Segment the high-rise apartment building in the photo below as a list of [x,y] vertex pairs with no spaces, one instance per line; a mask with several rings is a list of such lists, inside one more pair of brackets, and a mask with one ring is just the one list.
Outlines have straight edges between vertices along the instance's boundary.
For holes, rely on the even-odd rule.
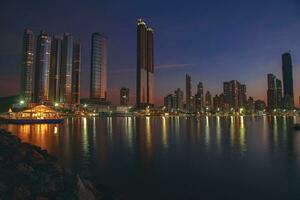
[[197,92],[195,96],[195,108],[197,112],[203,111],[204,105],[203,90],[203,83],[201,82],[199,82],[197,86]]
[[175,105],[176,109],[181,109],[185,108],[182,106],[184,105],[183,100],[183,91],[179,88],[178,87],[176,91],[175,89],[175,103],[176,101]]
[[73,44],[73,49],[72,68],[72,87],[71,91],[72,95],[72,104],[80,104],[80,80],[81,62],[81,44],[79,41],[75,41]]
[[50,65],[50,74],[49,93],[49,100],[53,102],[59,102],[60,74],[61,56],[62,38],[58,36],[54,36],[52,39],[51,46]]
[[73,53],[73,37],[72,35],[68,33],[64,33],[63,36],[61,52],[61,61],[60,70],[59,91],[59,99],[61,103],[71,104],[72,100],[72,73]]
[[49,84],[50,64],[51,42],[51,38],[46,31],[41,31],[39,37],[38,35],[37,44],[37,50],[35,72],[34,96],[34,102],[37,103],[45,102],[49,101]]
[[226,109],[233,108],[233,109],[237,109],[241,107],[245,107],[247,102],[246,87],[246,85],[242,84],[235,80],[233,80],[229,82],[224,82],[223,85],[224,102],[223,102],[225,110]]
[[212,96],[210,92],[208,90],[205,95],[205,104],[206,108],[211,109],[212,107]]
[[189,111],[191,110],[192,106],[192,87],[191,76],[187,74],[186,75],[186,110]]
[[98,32],[92,34],[91,49],[91,66],[90,87],[90,99],[92,99],[102,101],[106,101],[107,97],[107,53],[108,41],[107,37]]
[[294,107],[294,97],[293,78],[293,71],[291,54],[289,53],[284,53],[282,56],[282,73],[283,79],[284,97],[284,108],[287,109],[293,109]]
[[281,101],[282,99],[282,85],[280,80],[276,78],[276,76],[272,74],[269,74],[267,75],[268,83],[267,98],[268,110],[271,111],[274,109],[280,109],[282,105]]
[[147,106],[154,106],[154,47],[154,43],[153,39],[154,33],[153,29],[147,26],[143,19],[138,19],[137,24],[137,85],[136,106],[139,108],[143,108]]
[[33,89],[33,76],[34,56],[34,46],[35,42],[34,41],[35,39],[33,31],[29,29],[25,29],[23,35],[23,42],[22,59],[21,80],[21,90],[20,92],[22,97],[26,102],[30,102],[32,101]]

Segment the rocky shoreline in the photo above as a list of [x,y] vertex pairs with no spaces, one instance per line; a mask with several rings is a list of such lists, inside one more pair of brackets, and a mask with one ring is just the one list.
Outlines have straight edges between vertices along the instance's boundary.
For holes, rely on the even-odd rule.
[[47,153],[47,151],[43,150],[39,147],[28,143],[22,143],[18,137],[0,128],[0,199],[34,199],[38,200],[57,199],[79,199],[85,200],[102,199],[100,192],[96,190],[94,184],[91,182],[82,178],[59,165],[57,161],[57,158]]

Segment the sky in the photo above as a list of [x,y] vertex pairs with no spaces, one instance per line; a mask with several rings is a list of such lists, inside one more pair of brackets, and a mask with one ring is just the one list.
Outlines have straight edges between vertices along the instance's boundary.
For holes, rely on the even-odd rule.
[[31,28],[37,36],[41,30],[45,30],[54,35],[69,32],[82,43],[82,61],[81,92],[83,98],[89,96],[90,53],[91,33],[100,32],[108,37],[108,98],[115,104],[119,104],[119,91],[122,86],[130,87],[131,104],[135,104],[136,50],[136,19],[143,18],[155,31],[154,39],[155,63],[155,99],[156,105],[162,105],[164,96],[179,88],[185,91],[185,73],[192,75],[193,93],[196,93],[196,86],[199,81],[203,82],[205,93],[207,89],[214,95],[222,92],[223,81],[236,80],[247,85],[247,95],[252,97],[266,100],[267,80],[267,74],[272,73],[282,80],[281,65],[281,54],[290,50],[293,59],[295,103],[298,105],[300,79],[299,75],[300,69],[300,0],[294,0],[195,0],[150,0],[146,1],[140,0],[87,0],[83,1],[69,0],[36,1],[32,0],[0,0],[0,96],[18,95],[20,82],[22,40],[23,28]]

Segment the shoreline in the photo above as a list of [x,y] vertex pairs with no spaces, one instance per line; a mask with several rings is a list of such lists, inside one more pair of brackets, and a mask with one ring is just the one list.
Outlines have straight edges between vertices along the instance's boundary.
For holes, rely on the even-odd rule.
[[48,154],[47,150],[44,150],[37,146],[29,143],[23,143],[19,137],[3,129],[0,129],[0,199],[71,199],[89,200],[98,199],[103,199],[103,194],[99,192],[91,181],[83,179],[78,175],[66,169],[59,164],[58,160],[55,156]]

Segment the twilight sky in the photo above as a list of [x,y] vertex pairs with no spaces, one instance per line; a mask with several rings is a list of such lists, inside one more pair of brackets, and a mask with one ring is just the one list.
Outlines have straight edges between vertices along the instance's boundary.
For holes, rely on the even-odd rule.
[[48,1],[20,0],[0,0],[0,96],[17,95],[19,88],[23,28],[32,28],[36,35],[43,29],[52,34],[59,34],[63,32],[69,32],[82,41],[82,80],[81,89],[83,98],[88,96],[89,90],[90,56],[90,41],[92,32],[100,32],[109,37],[108,89],[109,98],[114,104],[119,102],[119,88],[125,86],[130,87],[131,103],[134,104],[136,68],[136,20],[140,17],[144,18],[147,24],[155,29],[155,83],[156,105],[162,104],[163,96],[174,91],[178,87],[185,90],[185,73],[191,74],[194,94],[198,80],[203,82],[205,91],[210,90],[213,95],[222,91],[222,81],[235,79],[247,85],[247,94],[256,98],[266,99],[267,73],[273,73],[281,79],[281,54],[287,51],[291,51],[294,65],[294,85],[296,105],[298,104],[300,78],[298,75],[300,71],[300,0],[294,0],[190,0],[184,1],[180,0],[97,0],[93,1],[57,0]]

